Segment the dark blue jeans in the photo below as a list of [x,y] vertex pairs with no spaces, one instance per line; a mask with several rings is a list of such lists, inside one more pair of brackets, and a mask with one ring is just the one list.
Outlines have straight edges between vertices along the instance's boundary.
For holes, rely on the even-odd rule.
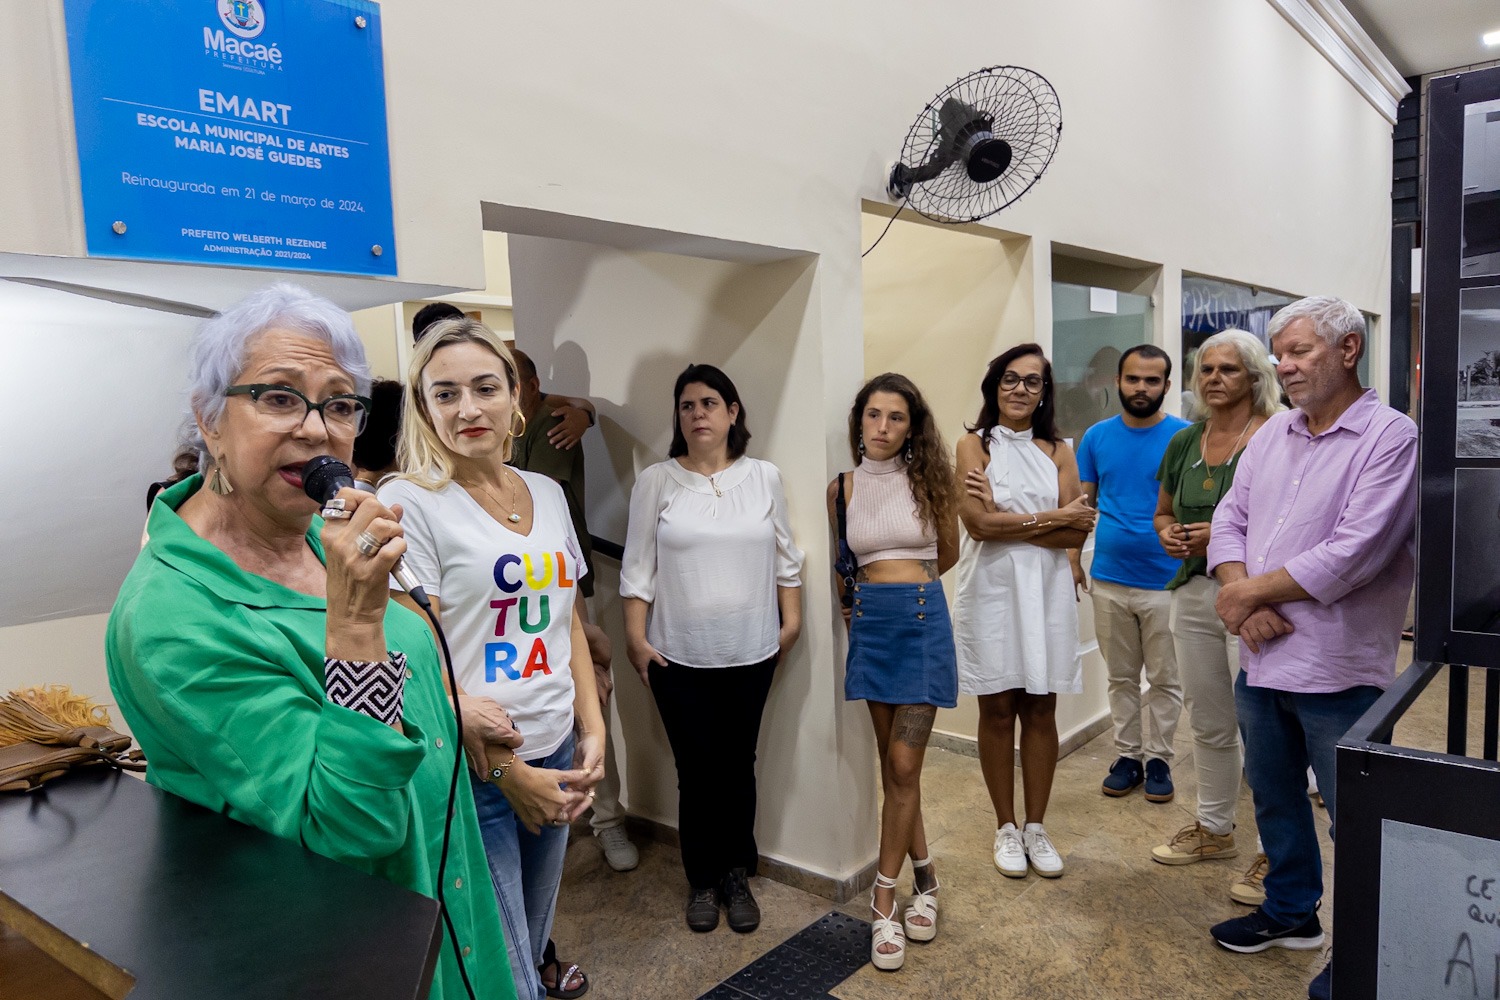
[[1363,685],[1335,693],[1296,693],[1249,686],[1243,670],[1235,681],[1235,701],[1245,746],[1245,771],[1254,799],[1257,826],[1269,866],[1264,882],[1266,899],[1261,909],[1276,922],[1289,925],[1300,924],[1314,913],[1323,893],[1322,866],[1312,807],[1307,791],[1306,769],[1312,766],[1331,821],[1336,807],[1335,744],[1380,696],[1381,689]]
[[[546,1000],[538,969],[551,932],[568,840],[569,828],[545,826],[538,834],[529,833],[498,786],[471,777],[479,825],[485,847],[516,988],[519,1000]],[[563,771],[573,767],[575,738],[571,733],[555,751],[530,765]]]

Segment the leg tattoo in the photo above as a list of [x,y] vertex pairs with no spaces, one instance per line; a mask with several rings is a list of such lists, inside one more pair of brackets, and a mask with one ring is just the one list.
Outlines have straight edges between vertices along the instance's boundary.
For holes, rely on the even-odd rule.
[[891,729],[891,738],[913,748],[922,749],[926,747],[935,718],[936,707],[929,705],[903,705],[896,708]]

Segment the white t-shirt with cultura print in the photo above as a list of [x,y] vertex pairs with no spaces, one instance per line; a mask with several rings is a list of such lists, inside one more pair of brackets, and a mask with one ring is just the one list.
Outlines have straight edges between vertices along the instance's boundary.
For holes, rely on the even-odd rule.
[[561,745],[573,728],[574,685],[571,673],[571,626],[579,579],[587,572],[563,492],[555,482],[538,474],[518,472],[532,495],[534,512],[531,533],[522,536],[495,519],[462,487],[453,482],[439,490],[429,490],[407,480],[391,480],[377,491],[383,504],[401,504],[407,549],[405,565],[431,596],[439,598],[458,681],[467,694],[489,696],[505,707],[525,741],[517,754],[527,762],[545,757]]

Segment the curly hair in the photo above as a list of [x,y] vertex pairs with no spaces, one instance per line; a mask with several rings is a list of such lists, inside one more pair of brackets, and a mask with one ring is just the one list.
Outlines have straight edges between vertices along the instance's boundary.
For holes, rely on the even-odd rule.
[[919,516],[924,524],[936,531],[956,516],[958,498],[956,491],[954,463],[929,407],[913,382],[903,375],[889,372],[870,379],[857,394],[849,415],[849,442],[853,459],[857,465],[862,457],[859,449],[863,412],[874,392],[885,392],[900,395],[905,401],[911,418],[905,450],[908,455],[906,473]]

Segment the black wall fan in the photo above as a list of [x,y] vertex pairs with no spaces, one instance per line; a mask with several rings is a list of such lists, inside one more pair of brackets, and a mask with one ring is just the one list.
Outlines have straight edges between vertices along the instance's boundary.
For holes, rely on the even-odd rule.
[[1059,142],[1062,124],[1059,98],[1048,81],[1033,71],[1012,65],[982,68],[959,79],[930,101],[910,128],[903,145],[900,161],[891,169],[887,192],[930,220],[955,224],[975,221],[990,216],[1017,200],[1038,181],[1050,162]]

